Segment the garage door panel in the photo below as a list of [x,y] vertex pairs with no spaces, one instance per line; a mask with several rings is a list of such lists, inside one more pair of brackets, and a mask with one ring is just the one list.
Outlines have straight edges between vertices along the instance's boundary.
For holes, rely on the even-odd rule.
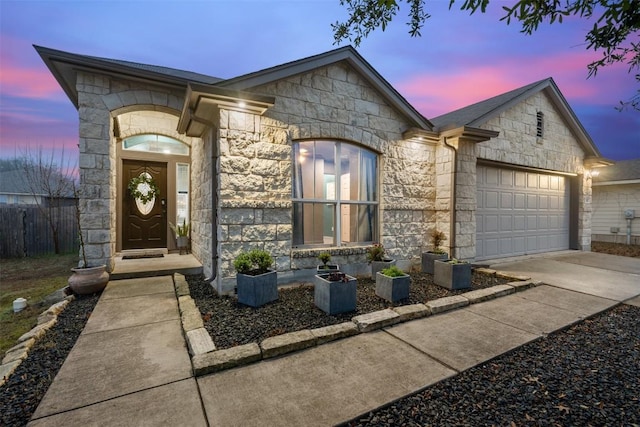
[[493,209],[498,208],[498,203],[499,193],[496,191],[487,191],[483,194],[485,194],[485,200],[484,207],[488,209]]
[[512,170],[480,165],[478,169],[478,204],[476,214],[476,260],[486,259],[565,249],[569,248],[569,182],[565,177],[529,171]]
[[484,225],[484,232],[489,233],[494,233],[499,231],[498,224],[498,215],[487,215],[485,216]]

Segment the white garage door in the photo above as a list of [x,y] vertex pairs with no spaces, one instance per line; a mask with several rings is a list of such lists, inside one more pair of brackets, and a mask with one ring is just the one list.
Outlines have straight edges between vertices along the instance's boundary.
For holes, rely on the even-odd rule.
[[478,165],[477,170],[476,254],[478,260],[530,254],[569,248],[569,209],[570,203],[569,180],[565,177],[534,172]]

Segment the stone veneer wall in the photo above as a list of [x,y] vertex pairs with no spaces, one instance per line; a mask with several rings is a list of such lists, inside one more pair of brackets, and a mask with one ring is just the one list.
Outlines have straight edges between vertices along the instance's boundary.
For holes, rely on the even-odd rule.
[[109,270],[113,269],[113,258],[115,254],[116,242],[116,150],[112,118],[118,114],[143,109],[179,112],[183,104],[183,90],[166,88],[118,79],[108,76],[78,71],[76,85],[78,93],[79,129],[80,221],[89,265],[107,264]]
[[[216,226],[212,199],[215,195],[212,191],[213,186],[217,187],[217,182],[213,182],[212,161],[217,162],[217,158],[212,160],[212,151],[217,140],[217,129],[211,129],[201,138],[194,138],[191,149],[190,190],[191,212],[191,253],[203,264],[203,272],[206,277],[212,277],[214,270],[212,263],[215,241],[213,232]],[[213,166],[217,171],[217,163]]]
[[[380,201],[381,239],[391,255],[406,260],[416,259],[425,245],[426,222],[432,220],[434,207],[433,177],[435,150],[432,146],[402,141],[401,133],[410,126],[394,109],[388,106],[376,91],[347,65],[335,64],[253,89],[258,93],[275,96],[277,102],[261,117],[222,109],[220,119],[220,262],[217,286],[219,292],[230,292],[235,284],[235,272],[231,263],[240,251],[257,247],[270,251],[275,257],[281,281],[294,280],[298,270],[314,267],[318,264],[316,250],[291,248],[292,236],[292,142],[301,139],[338,139],[362,145],[380,153],[380,189],[383,196]],[[365,248],[333,248],[334,261],[366,266]]]
[[[456,230],[456,249],[455,256],[464,259],[472,259],[475,255],[475,217],[477,188],[475,171],[478,158],[523,166],[578,174],[578,179],[573,181],[578,183],[578,242],[580,250],[590,250],[591,228],[591,180],[585,177],[583,165],[584,154],[583,150],[545,93],[541,91],[487,122],[482,128],[501,132],[499,136],[488,141],[476,144],[470,142],[458,141],[458,168]],[[542,138],[536,137],[536,114],[539,110],[544,113],[544,133]]]

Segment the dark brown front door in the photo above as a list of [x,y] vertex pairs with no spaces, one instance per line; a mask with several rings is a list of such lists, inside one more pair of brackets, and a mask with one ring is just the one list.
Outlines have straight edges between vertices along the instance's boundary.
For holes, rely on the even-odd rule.
[[[167,247],[167,173],[167,163],[127,160],[123,160],[122,189],[121,193],[123,198],[122,209],[122,249],[130,249],[163,248]],[[128,189],[129,182],[133,178],[145,173],[149,174],[160,190],[160,195],[155,200],[149,201],[146,205],[136,201]]]

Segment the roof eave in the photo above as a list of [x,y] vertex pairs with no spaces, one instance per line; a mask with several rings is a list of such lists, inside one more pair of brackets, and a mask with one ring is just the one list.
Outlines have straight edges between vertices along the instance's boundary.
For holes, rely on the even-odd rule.
[[583,164],[585,168],[597,168],[610,166],[615,164],[615,161],[605,158],[601,156],[586,156],[584,159]]
[[215,84],[218,87],[230,88],[244,90],[266,84],[295,75],[304,73],[325,66],[344,61],[359,72],[370,84],[382,94],[389,104],[412,121],[414,126],[428,130],[433,130],[433,124],[423,116],[394,88],[351,46],[346,46],[341,48],[310,57],[223,81]]
[[215,126],[214,118],[219,108],[261,115],[276,102],[274,97],[213,86],[194,83],[188,83],[183,108],[178,124],[178,132],[193,137],[201,137],[207,129]]
[[455,137],[476,143],[484,142],[496,137],[499,136],[499,132],[485,129],[468,126],[460,126],[460,127],[442,130],[439,134],[442,138],[451,138]]
[[76,108],[78,108],[78,94],[76,88],[76,74],[78,70],[98,72],[102,74],[110,75],[175,87],[186,87],[188,80],[162,73],[129,67],[119,64],[94,58],[34,45],[33,46]]

